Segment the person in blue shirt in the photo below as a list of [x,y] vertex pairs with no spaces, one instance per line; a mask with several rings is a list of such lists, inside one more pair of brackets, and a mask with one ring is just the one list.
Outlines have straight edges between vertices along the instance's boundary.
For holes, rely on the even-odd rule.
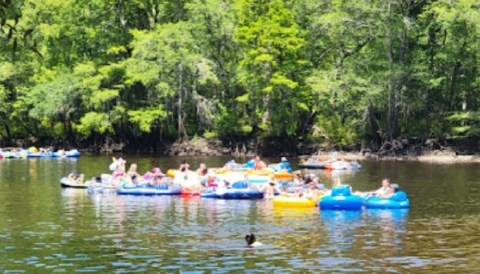
[[293,170],[290,163],[288,161],[286,157],[282,157],[280,162],[279,165],[280,170],[278,171],[287,171],[288,173],[292,173],[293,171]]
[[250,160],[246,162],[246,163],[242,165],[242,168],[250,169],[254,169],[255,165],[255,159],[250,159]]

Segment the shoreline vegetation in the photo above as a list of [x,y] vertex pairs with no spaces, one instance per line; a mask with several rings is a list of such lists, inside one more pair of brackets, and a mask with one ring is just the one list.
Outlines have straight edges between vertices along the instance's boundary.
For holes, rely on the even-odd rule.
[[[343,1],[278,0],[266,1],[239,0],[131,1],[103,1],[19,0],[0,2],[0,147],[48,146],[83,149],[94,153],[123,151],[129,153],[239,155],[258,153],[262,155],[302,155],[324,150],[358,151],[362,155],[424,159],[444,158],[453,150],[452,161],[477,161],[474,156],[457,156],[477,153],[480,139],[480,49],[478,45],[480,13],[477,1],[465,0],[411,1],[401,0]],[[198,146],[190,147],[189,142],[199,142]]]
[[[381,156],[377,154],[370,154],[362,155],[361,151],[353,152],[338,152],[338,157],[347,160],[368,160],[391,161],[413,161],[433,163],[440,164],[448,164],[471,163],[480,163],[480,155],[458,155],[453,152],[449,150],[436,150],[434,151],[425,152],[425,154],[419,155],[408,155],[386,156]],[[331,155],[334,151],[329,152],[322,152],[316,155]],[[299,158],[306,158],[310,157],[310,155],[303,155]]]
[[189,141],[176,142],[166,147],[165,152],[160,154],[165,155],[185,157],[192,156],[222,156],[245,157],[251,157],[257,154],[264,156],[293,156],[297,157],[301,160],[305,160],[311,157],[318,157],[324,159],[331,157],[335,153],[337,158],[348,160],[370,160],[393,161],[414,161],[444,164],[467,163],[480,163],[480,154],[453,146],[442,146],[429,144],[422,147],[410,145],[407,149],[400,150],[382,151],[378,150],[373,152],[369,149],[348,151],[320,148],[314,145],[308,147],[295,153],[281,152],[278,149],[270,150],[263,148],[259,149],[251,144],[249,145],[243,143],[232,146],[224,146],[220,140],[216,139],[195,138]]
[[334,154],[336,158],[350,161],[366,160],[389,161],[414,161],[445,164],[468,163],[480,163],[480,154],[473,145],[467,145],[463,143],[454,144],[442,143],[436,140],[429,140],[414,143],[403,140],[391,142],[396,145],[377,147],[352,149],[348,150],[324,147],[319,144],[306,144],[300,143],[293,146],[286,145],[281,142],[271,142],[267,144],[258,144],[253,141],[247,142],[226,142],[216,138],[208,138],[196,137],[189,140],[178,141],[171,143],[165,143],[159,148],[146,147],[139,149],[135,146],[130,147],[128,144],[111,142],[105,143],[101,146],[86,145],[77,147],[71,146],[62,147],[61,145],[26,145],[26,140],[18,140],[17,145],[4,149],[12,149],[18,147],[28,147],[32,146],[48,148],[52,150],[69,148],[76,149],[87,154],[113,154],[117,153],[136,154],[151,154],[165,156],[189,157],[194,156],[217,156],[250,157],[257,155],[268,157],[286,156],[291,157],[296,157],[300,160],[306,160],[312,157],[317,158],[321,161],[331,159]]

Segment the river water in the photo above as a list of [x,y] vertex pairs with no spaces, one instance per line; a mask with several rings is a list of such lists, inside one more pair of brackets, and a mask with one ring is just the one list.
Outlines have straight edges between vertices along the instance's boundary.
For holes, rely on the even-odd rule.
[[[410,162],[386,162],[362,161],[363,168],[357,173],[334,173],[316,172],[328,188],[336,176],[356,190],[364,191],[379,188],[382,177],[389,177],[409,194],[411,205],[410,210],[365,210],[358,212],[321,212],[317,209],[291,210],[274,208],[270,201],[243,201],[172,197],[144,197],[103,194],[89,195],[84,190],[60,189],[59,179],[74,170],[84,173],[88,179],[96,174],[108,172],[109,156],[81,156],[78,160],[57,159],[0,160],[0,271],[7,273],[41,273],[76,272],[113,273],[154,272],[219,273],[240,271],[252,273],[277,272],[403,272],[414,273],[437,272],[476,272],[480,267],[480,192],[480,170],[477,164],[445,165]],[[182,158],[160,158],[148,156],[128,156],[128,163],[136,162],[141,172],[158,165],[164,170],[178,166]],[[210,166],[220,166],[228,159],[221,157],[189,158],[192,167],[204,161]],[[264,245],[253,249],[245,247],[244,235],[252,231]]]

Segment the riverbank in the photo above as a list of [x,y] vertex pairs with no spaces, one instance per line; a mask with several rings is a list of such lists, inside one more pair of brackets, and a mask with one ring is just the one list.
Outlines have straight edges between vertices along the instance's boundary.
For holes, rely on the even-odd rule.
[[[471,163],[480,163],[480,155],[459,155],[450,149],[442,150],[425,151],[420,155],[393,155],[383,156],[378,154],[372,153],[352,152],[334,152],[328,151],[318,152],[313,155],[327,158],[332,156],[335,153],[337,158],[341,159],[350,160],[367,160],[390,161],[413,161],[433,163],[444,164]],[[299,157],[302,159],[306,159],[312,155],[303,155]]]
[[271,140],[262,144],[258,144],[253,141],[240,142],[230,141],[224,141],[214,138],[209,139],[196,137],[191,139],[173,142],[164,142],[161,146],[154,148],[134,144],[118,143],[110,139],[100,146],[76,144],[80,147],[72,146],[50,146],[51,149],[64,149],[77,148],[83,153],[92,154],[103,153],[152,154],[156,155],[185,157],[194,156],[220,156],[243,157],[252,157],[257,154],[266,157],[298,157],[303,160],[311,156],[319,156],[326,159],[336,153],[338,158],[349,160],[410,161],[415,161],[445,164],[464,163],[480,163],[480,152],[476,151],[474,147],[443,143],[441,144],[437,141],[410,142],[406,141],[397,142],[395,146],[375,148],[367,148],[348,151],[337,151],[324,148],[317,144],[307,144],[301,143],[295,144],[283,142],[279,140]]
[[301,153],[297,154],[289,152],[279,152],[277,147],[271,151],[267,151],[264,149],[259,150],[252,144],[235,144],[228,146],[216,139],[210,140],[201,138],[197,138],[189,141],[177,142],[171,145],[167,150],[167,155],[174,156],[210,156],[229,155],[234,157],[245,156],[250,157],[259,154],[263,156],[281,156],[298,157],[301,159],[306,159],[312,156],[315,156],[326,159],[331,157],[335,154],[337,158],[341,159],[352,160],[406,161],[414,161],[444,164],[467,163],[480,163],[480,154],[466,154],[466,151],[460,152],[456,147],[442,147],[439,149],[433,149],[429,146],[421,147],[417,147],[396,153],[392,152],[386,155],[382,152],[373,152],[369,150],[357,151],[336,151],[319,149],[312,146],[308,149],[309,153]]

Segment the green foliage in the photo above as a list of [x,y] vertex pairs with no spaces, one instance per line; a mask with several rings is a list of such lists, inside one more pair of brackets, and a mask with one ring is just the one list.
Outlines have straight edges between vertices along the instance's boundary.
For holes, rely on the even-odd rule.
[[286,136],[294,137],[297,129],[297,120],[305,109],[306,94],[303,86],[304,76],[303,71],[306,67],[307,62],[302,58],[305,42],[300,29],[294,19],[294,14],[288,9],[283,1],[271,1],[265,4],[252,1],[240,1],[238,5],[240,20],[240,26],[236,31],[234,39],[238,42],[242,49],[242,59],[239,64],[239,80],[248,93],[236,99],[241,102],[249,101],[249,105],[257,115],[251,117],[254,125],[258,125],[267,135]]
[[478,136],[480,133],[480,111],[473,112],[472,110],[467,112],[454,112],[448,115],[447,119],[450,123],[450,134],[451,134],[450,138],[458,139],[462,138],[466,138],[474,136]]
[[351,147],[355,145],[357,141],[358,137],[357,135],[358,129],[357,130],[358,125],[355,119],[348,119],[342,122],[342,118],[339,114],[334,114],[330,116],[320,116],[317,118],[317,122],[312,132],[311,138],[314,140],[319,142],[328,147],[333,148]]
[[137,125],[140,130],[140,131],[148,133],[151,131],[151,126],[155,123],[157,123],[166,116],[166,112],[161,108],[156,108],[158,109],[142,109],[133,111],[128,111],[129,119],[129,121]]
[[212,131],[205,131],[203,135],[204,138],[209,139],[218,137],[217,133]]
[[92,112],[88,112],[81,118],[80,123],[76,126],[76,130],[84,136],[88,136],[94,133],[104,134],[107,133],[113,133],[113,129],[112,124],[107,114],[103,113]]
[[474,138],[480,135],[480,79],[478,67],[480,52],[480,10],[478,1],[467,0],[409,1],[405,0],[367,1],[323,0],[315,1],[193,0],[183,1],[26,0],[5,2],[0,9],[0,133],[3,141],[35,136],[44,140],[79,139],[99,140],[111,136],[135,140],[140,136],[201,136],[212,138],[261,141],[265,138],[308,139],[332,147],[351,147],[360,143],[362,137],[380,142],[397,137],[432,138]]

